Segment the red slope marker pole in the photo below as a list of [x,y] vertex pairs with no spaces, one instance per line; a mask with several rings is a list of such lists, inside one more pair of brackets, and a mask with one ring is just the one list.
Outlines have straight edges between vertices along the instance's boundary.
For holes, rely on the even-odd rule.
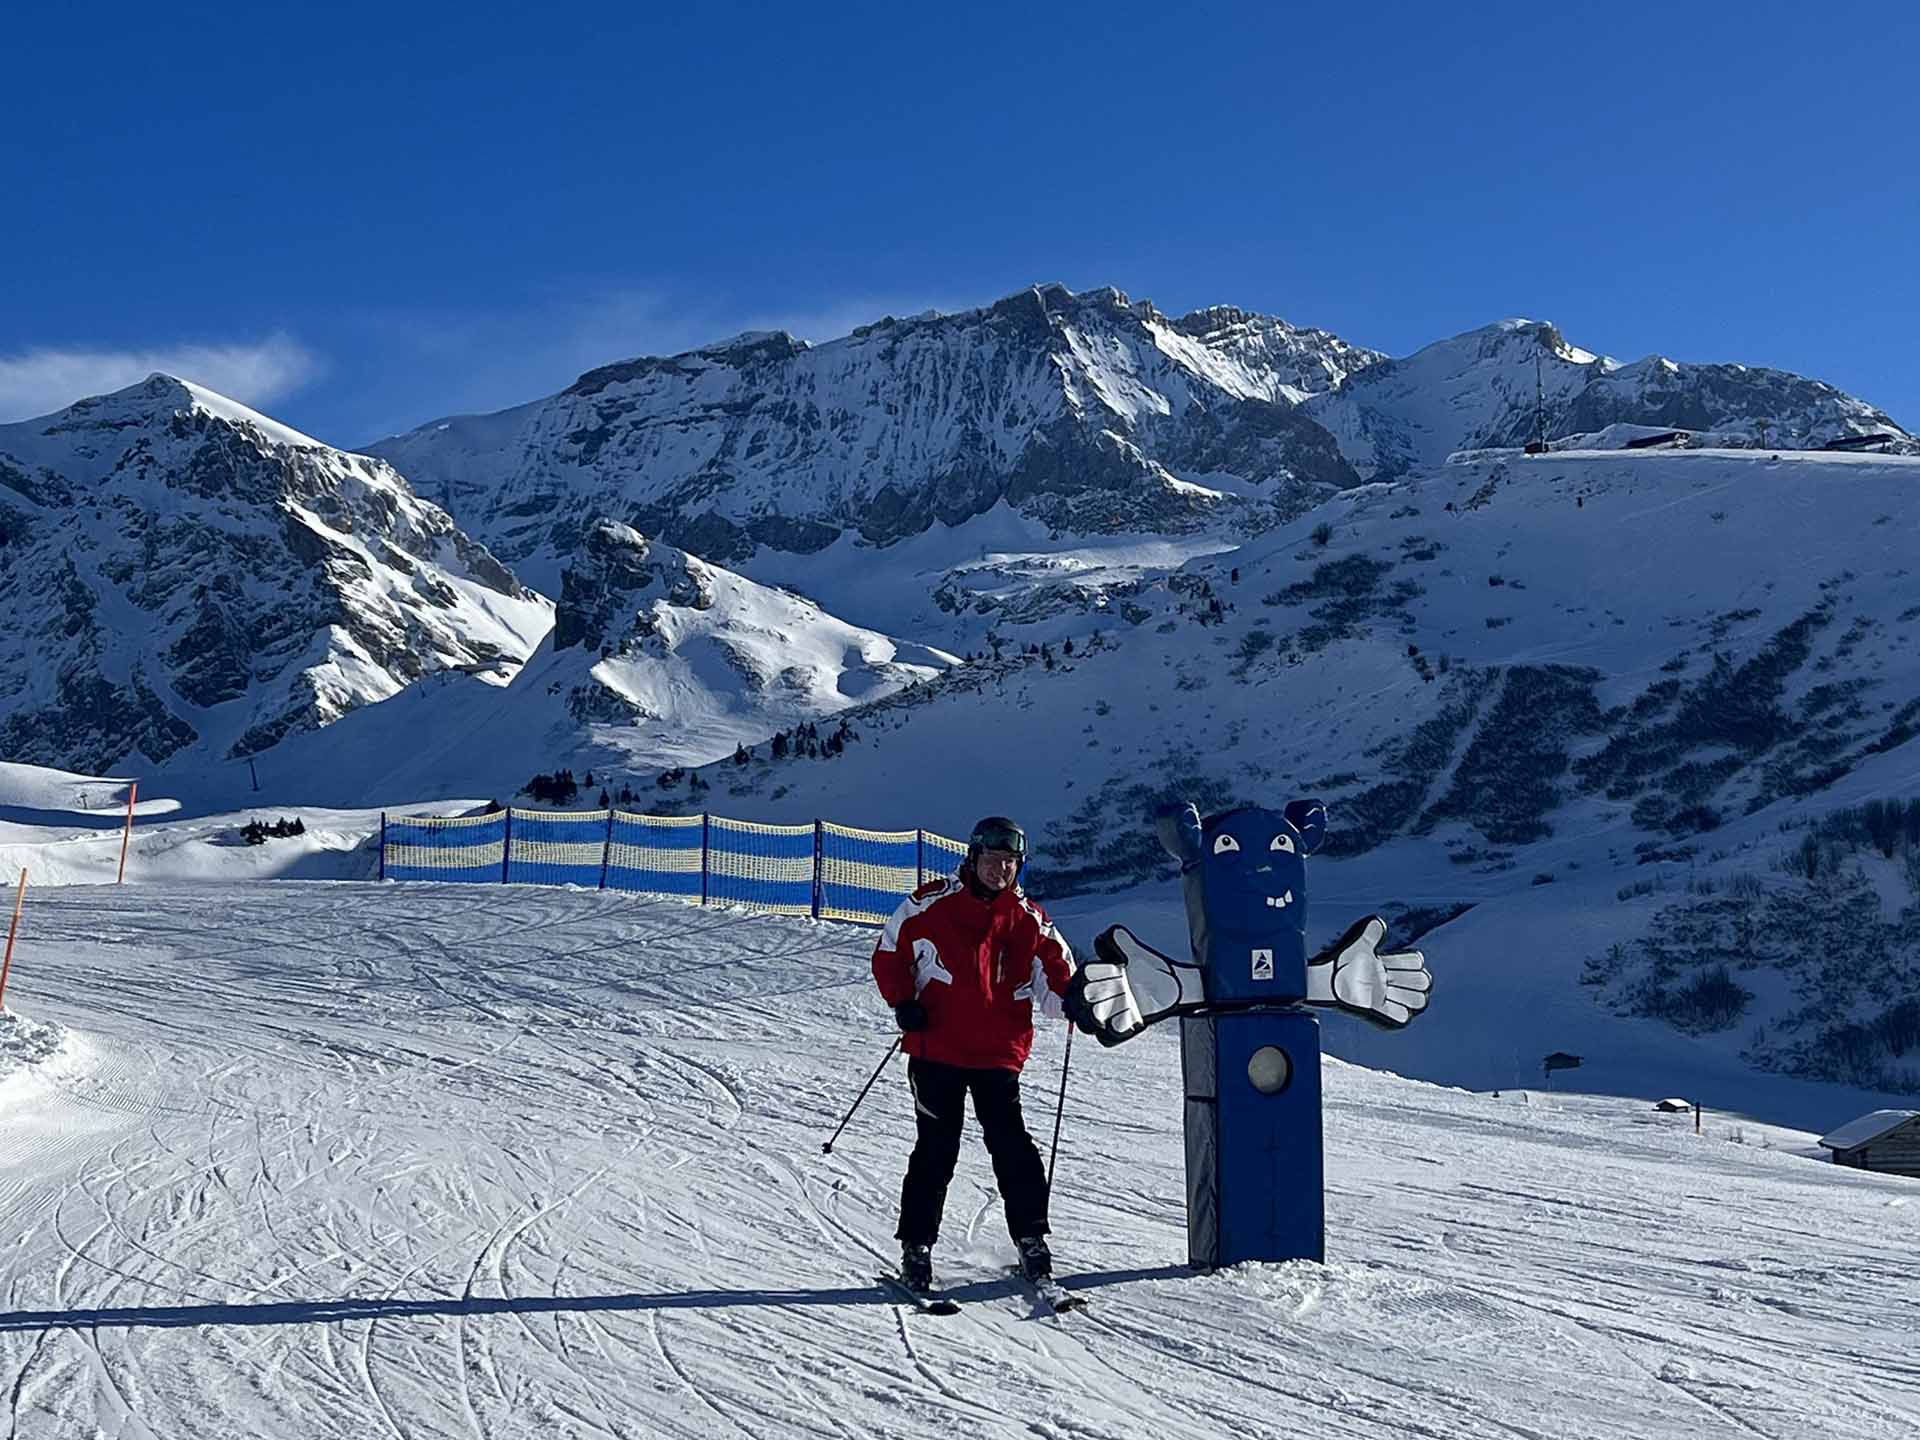
[[124,874],[137,794],[138,783],[135,779],[130,784],[128,805],[125,826],[123,830],[123,845],[120,860],[117,884],[124,883]]
[[6,945],[4,961],[0,963],[0,1011],[4,1010],[4,991],[11,964],[16,936],[24,903],[24,894],[27,884],[27,871],[23,868],[20,879],[16,901]]

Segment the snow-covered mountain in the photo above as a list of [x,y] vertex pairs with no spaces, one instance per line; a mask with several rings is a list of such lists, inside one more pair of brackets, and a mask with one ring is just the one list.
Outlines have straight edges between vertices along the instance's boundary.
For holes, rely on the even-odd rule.
[[[564,568],[552,628],[505,689],[457,671],[424,678],[382,704],[363,707],[320,733],[295,734],[259,758],[257,769],[278,802],[351,806],[476,795],[510,801],[533,776],[569,769],[594,801],[599,787],[639,786],[646,804],[658,773],[706,763],[759,744],[773,733],[817,722],[937,676],[958,661],[950,654],[845,623],[804,598],[753,582],[609,520],[591,524]],[[156,783],[199,796],[201,804],[241,805],[251,798],[252,773],[187,760],[163,767]]]
[[796,720],[824,716],[935,676],[958,660],[954,656],[848,625],[803,598],[764,587],[610,520],[588,529],[578,558],[564,574],[554,630],[541,655],[553,655],[557,666],[530,666],[529,683],[556,683],[561,666],[578,672],[567,688],[567,710],[576,720],[660,727],[662,741],[683,737],[695,723],[695,712],[747,711],[755,737]]
[[[796,562],[840,546],[872,550],[971,526],[997,513],[1065,542],[1222,534],[1236,541],[1366,478],[1391,478],[1466,449],[1520,445],[1545,424],[1551,438],[1625,425],[1684,428],[1721,442],[1811,449],[1843,436],[1888,433],[1898,449],[1919,449],[1887,415],[1818,381],[1741,365],[1682,365],[1655,356],[1626,366],[1571,345],[1551,325],[1507,320],[1394,360],[1322,332],[1222,305],[1174,319],[1112,288],[1078,294],[1047,284],[973,311],[883,320],[816,347],[782,333],[755,333],[674,357],[634,359],[590,372],[561,394],[494,415],[447,418],[371,445],[534,583],[551,590],[589,515],[608,515],[749,575],[807,589]],[[935,574],[926,594],[953,586]]]
[[423,676],[454,668],[490,669],[502,684],[548,629],[552,609],[381,460],[338,452],[199,386],[157,374],[141,384],[37,420],[0,426],[0,594],[11,620],[0,639],[0,756],[99,773],[123,762],[144,766],[191,752],[209,758],[246,756],[396,692]]
[[588,514],[608,514],[714,561],[735,562],[762,548],[810,554],[847,532],[881,544],[986,513],[1003,502],[1054,530],[1088,533],[1188,531],[1224,514],[1262,520],[1296,510],[1357,478],[1325,431],[1297,411],[1297,403],[1383,358],[1324,333],[1221,307],[1173,319],[1112,289],[1078,294],[1047,284],[970,312],[883,320],[816,347],[783,333],[756,333],[679,356],[633,360],[592,371],[559,395],[495,415],[446,419],[370,446],[444,504],[532,583],[551,587]]
[[1734,364],[1681,364],[1655,355],[1626,366],[1571,345],[1551,324],[1512,319],[1427,346],[1409,357],[1373,364],[1304,401],[1308,413],[1335,435],[1346,458],[1367,478],[1393,478],[1421,465],[1439,465],[1453,451],[1524,445],[1545,428],[1547,438],[1600,431],[1610,425],[1627,424],[1711,433],[1719,441],[1809,450],[1843,437],[1886,433],[1910,451],[1920,448],[1887,415],[1829,385],[1779,371]]
[[[1036,835],[1035,885],[1049,897],[1143,885],[1166,866],[1148,816],[1163,799],[1192,799],[1204,808],[1313,795],[1330,803],[1342,894],[1425,924],[1498,896],[1552,892],[1484,944],[1551,948],[1559,1047],[1574,1049],[1613,1006],[1623,1014],[1700,1027],[1706,1044],[1791,1073],[1862,1076],[1889,1090],[1909,1083],[1907,1014],[1920,1004],[1920,851],[1875,850],[1859,806],[1897,801],[1920,819],[1920,579],[1911,562],[1920,522],[1920,458],[1680,450],[1486,456],[1408,481],[1362,487],[1242,548],[1193,560],[1163,580],[1110,584],[1092,605],[998,627],[990,652],[929,683],[850,712],[850,760],[768,755],[706,772],[711,792],[663,791],[679,808],[959,833],[980,813],[1018,813]],[[1490,1038],[1475,1085],[1512,1074],[1507,1046]],[[1354,916],[1332,908],[1318,916],[1331,937]]]

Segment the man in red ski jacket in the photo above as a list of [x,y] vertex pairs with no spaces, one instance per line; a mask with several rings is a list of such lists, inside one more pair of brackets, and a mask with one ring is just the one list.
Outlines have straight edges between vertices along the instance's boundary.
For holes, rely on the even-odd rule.
[[1008,818],[983,819],[972,832],[966,858],[954,876],[926,883],[900,905],[883,932],[872,961],[875,978],[902,1031],[918,1134],[902,1187],[899,1229],[903,1279],[917,1291],[932,1287],[931,1254],[960,1147],[966,1097],[971,1094],[1023,1271],[1032,1279],[1051,1277],[1045,1168],[1020,1111],[1019,1074],[1032,1048],[1034,1013],[1062,1019],[1074,965],[1070,949],[1041,908],[1017,884],[1028,851],[1024,831]]

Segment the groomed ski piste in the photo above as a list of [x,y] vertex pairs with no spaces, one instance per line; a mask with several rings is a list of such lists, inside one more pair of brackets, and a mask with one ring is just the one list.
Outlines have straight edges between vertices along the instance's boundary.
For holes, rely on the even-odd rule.
[[[1177,1044],[1165,1028],[1114,1051],[1076,1043],[1053,1201],[1057,1266],[1089,1308],[1052,1318],[1016,1280],[984,1151],[969,1137],[935,1262],[962,1313],[924,1317],[891,1300],[869,1278],[895,1258],[894,1207],[912,1122],[896,1059],[828,1156],[820,1148],[893,1038],[867,976],[872,930],[580,890],[326,882],[160,882],[55,887],[33,894],[7,997],[0,1103],[0,1231],[7,1245],[0,1364],[10,1435],[105,1437],[939,1436],[1346,1437],[1896,1437],[1920,1428],[1920,1261],[1916,1183],[1823,1164],[1806,1133],[1656,1114],[1644,1100],[1525,1092],[1467,1093],[1327,1060],[1328,1262],[1187,1270]],[[1029,1124],[1047,1144],[1065,1036],[1042,1034],[1025,1085]]]

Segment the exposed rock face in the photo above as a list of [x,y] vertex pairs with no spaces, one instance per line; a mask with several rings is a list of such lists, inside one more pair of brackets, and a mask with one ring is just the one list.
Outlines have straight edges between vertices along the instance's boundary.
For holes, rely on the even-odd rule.
[[553,649],[562,650],[578,645],[593,648],[611,644],[623,635],[630,638],[638,625],[653,634],[653,627],[634,609],[652,598],[682,609],[705,610],[712,608],[715,597],[711,571],[692,557],[674,548],[653,546],[643,535],[617,522],[601,521],[587,531],[578,560],[563,573],[561,597],[554,614]]
[[0,598],[15,621],[0,640],[0,752],[13,759],[99,774],[121,763],[160,762],[198,742],[215,755],[243,756],[446,667],[496,664],[508,673],[538,642],[550,607],[380,461],[329,449],[229,401],[168,376],[36,420],[0,427]]
[[489,544],[532,578],[552,580],[582,538],[576,514],[607,513],[715,561],[730,562],[763,545],[791,551],[816,551],[849,529],[879,544],[969,518],[1003,502],[1060,530],[1183,530],[1233,511],[1269,519],[1358,479],[1325,431],[1297,411],[1297,401],[1382,358],[1325,334],[1223,307],[1174,320],[1113,290],[1076,294],[1047,285],[962,314],[883,320],[816,348],[784,334],[757,334],[680,356],[629,361],[590,372],[562,394],[499,416],[442,421],[373,446],[429,493],[443,494]]

